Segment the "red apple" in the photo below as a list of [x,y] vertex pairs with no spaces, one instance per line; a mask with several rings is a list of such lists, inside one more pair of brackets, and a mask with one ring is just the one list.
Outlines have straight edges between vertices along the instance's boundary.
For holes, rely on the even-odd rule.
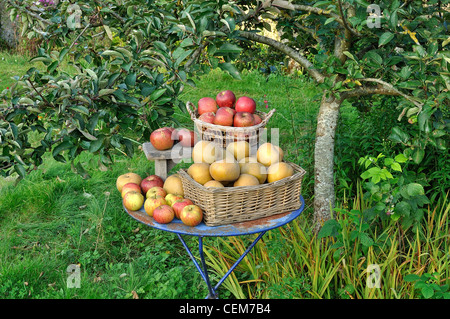
[[236,112],[248,112],[253,114],[256,110],[256,104],[255,100],[251,98],[246,96],[242,96],[237,99],[235,106]]
[[175,215],[173,208],[168,205],[161,205],[154,209],[153,213],[153,217],[156,222],[161,224],[165,224],[169,223],[174,219]]
[[174,204],[173,202],[172,208],[174,209],[175,215],[176,218],[180,219],[180,214],[183,208],[188,205],[193,205],[193,202],[189,199],[186,198],[181,200],[176,200]]
[[133,183],[126,183],[122,188],[122,193],[121,191],[122,198],[124,197],[127,192],[131,191],[135,191],[141,193],[141,186],[140,188],[139,184]]
[[155,186],[151,188],[146,192],[146,198],[155,198],[159,196],[165,198],[165,197],[167,194],[163,187],[157,186]]
[[254,125],[260,124],[262,121],[261,117],[257,114],[253,114],[254,120],[255,118],[255,123]]
[[167,204],[164,198],[162,197],[158,197],[154,198],[147,198],[144,203],[144,209],[147,214],[152,217],[153,217],[154,210],[158,207],[162,205],[166,205]]
[[175,194],[167,194],[165,198],[166,201],[169,206],[172,206],[175,202],[177,200],[182,200],[183,198],[183,196]]
[[150,141],[154,148],[158,150],[166,150],[171,148],[174,144],[174,140],[172,139],[172,135],[174,131],[173,129],[165,128],[161,128],[152,132],[150,136]]
[[214,124],[218,125],[227,126],[232,126],[233,124],[234,111],[232,108],[228,107],[220,107],[216,113],[214,120]]
[[203,212],[199,206],[195,205],[188,205],[183,208],[183,209],[180,214],[180,218],[184,225],[191,226],[193,227],[196,226],[201,223],[201,222],[203,218]]
[[140,209],[144,203],[145,198],[144,197],[141,192],[132,191],[128,191],[123,198],[123,204],[125,208],[132,211],[136,211]]
[[234,123],[233,121],[234,127],[246,127],[253,126],[255,121],[252,113],[246,112],[237,112],[235,116],[234,117]]
[[236,100],[235,94],[230,90],[227,90],[219,92],[216,97],[216,102],[219,107],[234,107]]
[[164,180],[160,177],[156,175],[151,175],[149,176],[148,176],[142,180],[140,185],[143,193],[144,193],[145,196],[147,192],[150,188],[157,186],[162,188],[164,184]]
[[207,112],[200,115],[198,119],[204,122],[213,124],[214,123],[215,113],[213,112]]
[[218,108],[216,102],[213,98],[209,97],[202,97],[198,102],[198,114],[201,115],[208,112],[216,112]]
[[195,144],[197,140],[197,137],[194,131],[189,130],[184,128],[178,130],[178,136],[179,144],[184,147],[193,147]]

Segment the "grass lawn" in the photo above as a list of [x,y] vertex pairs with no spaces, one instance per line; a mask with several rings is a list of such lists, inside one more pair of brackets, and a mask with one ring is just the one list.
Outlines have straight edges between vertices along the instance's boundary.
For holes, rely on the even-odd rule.
[[[85,180],[71,171],[70,164],[55,162],[49,154],[46,158],[43,165],[16,185],[14,179],[0,179],[0,298],[202,298],[207,295],[206,286],[175,235],[154,230],[135,221],[123,212],[121,198],[115,187],[116,177],[130,170],[144,176],[153,174],[153,163],[146,160],[143,152],[137,152],[132,159],[117,153],[113,166],[107,171],[98,170],[96,157],[90,154],[83,154],[80,159],[89,169],[90,179]],[[259,109],[266,112],[273,107],[277,109],[269,124],[269,128],[278,128],[280,132],[280,144],[286,151],[286,159],[307,167],[312,161],[306,154],[306,147],[312,138],[311,124],[317,111],[318,103],[314,100],[317,92],[313,84],[301,79],[291,79],[279,76],[271,76],[268,80],[257,73],[243,74],[243,81],[236,81],[221,72],[213,72],[198,80],[196,88],[187,87],[182,97],[186,101],[196,102],[202,96],[215,96],[221,89],[231,89],[238,95],[250,95],[257,100]],[[11,84],[10,77],[22,74],[30,67],[27,58],[6,54],[0,54],[0,91]],[[81,288],[68,288],[69,274],[66,269],[75,263],[81,266]],[[177,110],[176,118],[187,127],[192,126],[188,114]],[[231,297],[231,292],[223,287],[219,292],[222,298]],[[188,245],[194,248],[196,241],[192,238],[186,238]],[[219,245],[218,240],[208,239],[205,244]],[[265,108],[264,100],[268,101],[269,109]]]

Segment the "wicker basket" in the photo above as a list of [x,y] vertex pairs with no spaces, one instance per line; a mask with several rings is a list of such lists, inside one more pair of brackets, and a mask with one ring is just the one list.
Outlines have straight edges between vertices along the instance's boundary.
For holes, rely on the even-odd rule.
[[260,218],[267,217],[295,210],[301,206],[300,198],[303,175],[307,172],[299,166],[293,163],[289,163],[294,169],[294,175],[275,182],[252,186],[231,187],[217,188],[207,188],[192,179],[184,168],[178,171],[184,190],[184,196],[192,200],[192,202],[202,208],[204,215],[204,223],[208,226],[215,226],[255,220]]
[[254,112],[262,118],[262,122],[256,125],[249,127],[234,127],[217,125],[204,122],[198,119],[198,112],[193,103],[188,101],[186,107],[200,135],[202,140],[215,142],[215,144],[225,148],[230,143],[236,141],[244,140],[248,142],[252,145],[257,144],[260,136],[269,120],[276,110],[274,108],[268,113],[258,111]]

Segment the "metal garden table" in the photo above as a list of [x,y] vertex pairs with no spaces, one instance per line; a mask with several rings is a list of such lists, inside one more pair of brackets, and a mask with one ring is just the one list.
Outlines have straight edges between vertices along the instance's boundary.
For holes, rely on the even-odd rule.
[[[124,208],[131,217],[140,222],[151,227],[164,231],[176,233],[191,259],[207,285],[209,293],[206,299],[211,299],[218,298],[217,289],[263,236],[268,231],[282,226],[292,221],[300,215],[305,206],[304,198],[300,196],[301,205],[300,208],[292,212],[283,213],[272,216],[250,221],[212,227],[206,225],[202,222],[197,227],[190,227],[183,224],[181,220],[175,219],[170,223],[166,224],[160,224],[154,221],[154,219],[147,214],[143,208],[138,211],[130,211]],[[213,288],[211,284],[208,273],[203,250],[203,237],[219,237],[249,235],[258,233],[256,238]],[[199,250],[201,266],[197,261],[181,235],[197,236],[199,243]]]

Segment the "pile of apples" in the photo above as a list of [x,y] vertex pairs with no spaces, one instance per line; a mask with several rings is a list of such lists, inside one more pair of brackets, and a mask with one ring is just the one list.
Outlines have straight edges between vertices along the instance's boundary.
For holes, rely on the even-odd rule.
[[177,129],[169,127],[163,127],[153,131],[150,136],[150,141],[154,148],[161,151],[171,149],[175,143],[179,143],[183,147],[193,147],[197,140],[197,136],[194,131],[190,130],[186,128]]
[[198,112],[199,116],[198,119],[204,122],[216,125],[238,127],[248,127],[256,125],[262,122],[261,117],[257,114],[255,114],[256,108],[256,103],[254,99],[246,96],[242,96],[237,99],[234,93],[230,90],[225,90],[217,94],[216,98],[206,97],[199,99],[198,104]]
[[116,181],[116,185],[118,190],[122,195],[124,207],[132,211],[136,211],[144,207],[145,212],[158,223],[165,224],[172,222],[175,218],[181,220],[183,224],[193,227],[199,225],[203,218],[203,211],[189,199],[184,197],[184,193],[180,177],[176,174],[168,176],[165,181],[160,177],[156,175],[150,175],[143,179],[138,174],[130,172],[119,176]]
[[194,180],[205,187],[227,187],[254,186],[266,183],[271,183],[288,177],[294,175],[294,170],[292,166],[282,161],[284,156],[284,152],[279,146],[269,143],[261,144],[257,149],[255,154],[250,154],[251,150],[250,144],[246,141],[236,141],[228,144],[226,148],[222,148],[212,142],[204,141],[200,141],[193,147],[192,158],[194,163],[190,165],[187,171],[188,175]]

